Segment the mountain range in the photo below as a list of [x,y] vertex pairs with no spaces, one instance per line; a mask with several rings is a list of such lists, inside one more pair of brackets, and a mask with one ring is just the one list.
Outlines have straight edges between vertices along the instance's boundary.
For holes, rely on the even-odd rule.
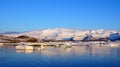
[[119,33],[120,35],[120,31],[118,30],[102,30],[104,29],[96,30],[85,30],[75,29],[61,28],[55,28],[53,29],[39,30],[32,31],[20,33],[8,34],[2,34],[10,37],[18,37],[23,35],[33,37],[41,40],[45,39],[43,40],[62,40],[66,38],[73,38],[73,40],[83,40],[85,37],[90,35],[91,36],[94,38],[106,38],[110,36],[108,35],[115,33]]

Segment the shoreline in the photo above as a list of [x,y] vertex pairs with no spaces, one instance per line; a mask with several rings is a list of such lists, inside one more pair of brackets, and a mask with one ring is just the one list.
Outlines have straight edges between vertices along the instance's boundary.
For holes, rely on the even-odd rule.
[[[113,47],[120,47],[120,41],[114,42],[108,42],[100,41],[102,42],[98,41],[100,42],[66,42],[68,43],[72,46],[100,46]],[[47,46],[55,46],[64,45],[67,43],[65,42],[42,42],[36,43],[38,42],[34,43],[26,42],[22,42],[20,43],[0,43],[0,46],[5,46],[3,45],[10,46],[15,46],[20,45],[24,44],[22,45],[33,46],[42,46],[40,45]]]

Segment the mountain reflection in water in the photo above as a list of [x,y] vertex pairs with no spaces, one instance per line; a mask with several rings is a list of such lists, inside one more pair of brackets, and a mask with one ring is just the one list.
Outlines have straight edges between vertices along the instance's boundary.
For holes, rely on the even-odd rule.
[[[77,55],[86,55],[93,56],[97,55],[101,56],[108,55],[113,55],[113,54],[117,56],[120,56],[120,48],[116,48],[104,47],[95,46],[91,47],[79,46],[74,46],[71,48],[65,48],[51,47],[45,47],[45,49],[43,50],[36,50],[39,49],[39,47],[35,47],[38,48],[34,50],[16,50],[17,53],[26,53],[26,54],[35,52],[40,53],[44,55],[60,55],[58,54],[63,55],[68,55],[72,54]],[[110,53],[113,51],[114,51],[114,53]]]
[[82,46],[74,46],[70,48],[66,48],[52,47],[45,47],[44,50],[36,50],[40,47],[35,47],[36,49],[32,50],[16,50],[15,47],[7,46],[2,46],[4,47],[0,47],[0,58],[1,62],[0,63],[0,67],[120,67],[120,63],[119,65],[120,59],[120,47],[112,48],[114,47],[104,47],[94,46],[90,47]]

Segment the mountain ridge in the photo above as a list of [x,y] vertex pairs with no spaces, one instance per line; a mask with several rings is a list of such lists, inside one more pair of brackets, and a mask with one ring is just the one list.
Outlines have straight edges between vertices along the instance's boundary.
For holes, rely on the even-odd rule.
[[96,30],[85,30],[77,29],[63,28],[55,28],[51,29],[39,30],[37,30],[26,32],[14,34],[3,34],[11,37],[17,37],[23,35],[24,35],[37,38],[41,40],[43,39],[50,40],[48,39],[62,40],[64,38],[69,38],[74,37],[74,40],[82,40],[85,36],[90,35],[91,35],[95,38],[104,38],[109,36],[110,34],[115,33],[119,33],[120,35],[120,31],[116,30],[102,30],[104,29]]

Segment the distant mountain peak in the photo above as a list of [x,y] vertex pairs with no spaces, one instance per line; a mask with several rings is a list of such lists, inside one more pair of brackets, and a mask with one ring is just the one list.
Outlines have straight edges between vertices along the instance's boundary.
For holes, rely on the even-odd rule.
[[0,33],[3,34],[18,34],[22,32],[3,32],[5,33]]

